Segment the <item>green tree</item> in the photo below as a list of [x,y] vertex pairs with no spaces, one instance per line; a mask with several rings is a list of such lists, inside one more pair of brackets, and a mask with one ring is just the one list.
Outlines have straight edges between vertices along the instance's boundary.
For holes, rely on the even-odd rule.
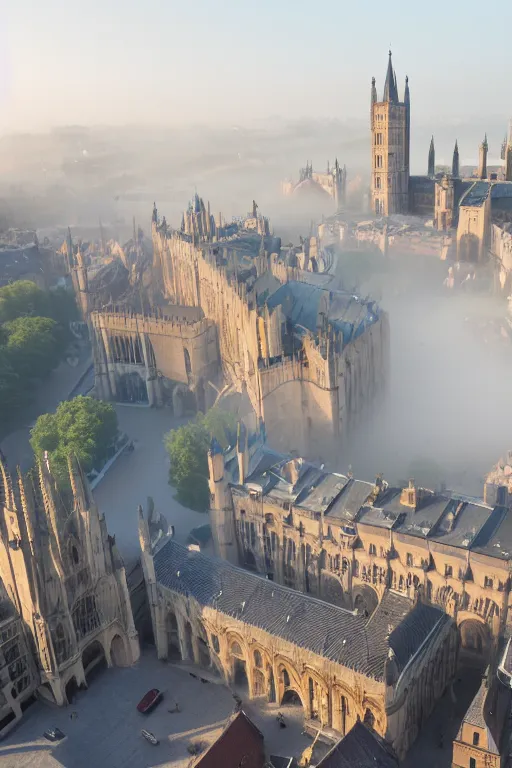
[[11,426],[22,407],[27,403],[29,395],[29,389],[25,383],[21,381],[20,375],[16,372],[12,364],[11,356],[6,346],[0,346],[0,436]]
[[49,455],[50,464],[59,482],[64,485],[67,480],[67,458],[72,453],[76,455],[86,473],[93,469],[100,470],[112,453],[118,430],[117,415],[112,405],[88,396],[79,396],[71,400],[63,402],[59,405],[55,413],[40,416],[31,432],[30,443],[37,457],[42,458],[46,450]]
[[48,316],[49,309],[49,305],[47,293],[38,287],[34,282],[26,280],[20,280],[6,286],[0,287],[0,324],[14,320],[19,317],[32,316]]
[[206,415],[199,413],[195,420],[166,434],[164,440],[170,461],[169,482],[176,488],[177,498],[183,505],[198,511],[207,511],[209,501],[207,453],[212,437],[216,438],[222,447],[227,447],[229,433],[233,434],[236,427],[236,418],[231,414],[217,407],[209,410]]
[[8,333],[7,346],[14,369],[22,377],[29,379],[41,379],[48,375],[58,364],[61,358],[63,346],[62,330],[54,320],[44,317],[20,317],[4,324],[3,328]]

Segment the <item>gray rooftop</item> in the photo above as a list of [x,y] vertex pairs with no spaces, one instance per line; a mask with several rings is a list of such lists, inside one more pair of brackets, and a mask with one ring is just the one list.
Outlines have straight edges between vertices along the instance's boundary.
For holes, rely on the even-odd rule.
[[258,628],[367,676],[379,680],[383,679],[385,662],[392,647],[399,670],[403,668],[432,630],[449,620],[441,610],[419,603],[415,607],[410,599],[388,591],[370,619],[277,584],[218,559],[208,557],[169,540],[154,557],[157,582],[171,590],[194,598],[201,606],[214,608],[220,612]]
[[368,728],[358,720],[345,737],[336,744],[322,760],[318,763],[317,768],[398,768],[398,760],[391,749],[378,734]]

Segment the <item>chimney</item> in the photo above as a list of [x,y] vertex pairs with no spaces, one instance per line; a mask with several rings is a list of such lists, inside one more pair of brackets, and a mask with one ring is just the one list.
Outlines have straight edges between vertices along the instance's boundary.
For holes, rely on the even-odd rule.
[[409,483],[407,488],[402,489],[400,500],[401,505],[407,506],[411,507],[415,509],[417,504],[417,490],[415,487],[413,479],[409,479]]
[[302,461],[294,458],[287,462],[283,468],[283,472],[284,476],[288,482],[294,486],[298,481],[300,473],[300,469]]

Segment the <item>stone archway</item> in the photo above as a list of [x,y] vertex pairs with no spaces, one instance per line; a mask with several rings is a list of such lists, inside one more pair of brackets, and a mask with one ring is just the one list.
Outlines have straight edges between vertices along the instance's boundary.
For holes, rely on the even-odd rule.
[[112,639],[110,647],[110,657],[113,664],[118,667],[129,666],[129,661],[127,655],[125,642],[119,634],[116,634]]
[[246,658],[241,644],[237,639],[233,639],[230,643],[230,653],[232,668],[232,677],[234,685],[245,690],[249,690],[249,683],[248,679]]
[[491,640],[489,627],[482,620],[469,618],[464,620],[459,624],[458,629],[460,648],[459,658],[460,662],[469,666],[481,667],[484,668],[488,664],[491,647]]
[[65,686],[65,695],[67,703],[69,704],[73,703],[77,693],[78,693],[79,687],[75,676],[72,676]]
[[148,404],[148,395],[146,382],[138,372],[134,371],[133,372],[121,374],[118,378],[117,383],[117,398],[118,402]]
[[303,703],[300,695],[294,688],[289,688],[285,690],[281,700],[281,705],[287,705],[298,706],[303,707]]
[[378,596],[375,590],[370,585],[359,585],[353,589],[354,609],[364,616],[369,617],[372,615],[378,604]]
[[87,646],[82,653],[82,663],[87,684],[102,670],[107,667],[107,663],[104,649],[102,644],[97,639]]

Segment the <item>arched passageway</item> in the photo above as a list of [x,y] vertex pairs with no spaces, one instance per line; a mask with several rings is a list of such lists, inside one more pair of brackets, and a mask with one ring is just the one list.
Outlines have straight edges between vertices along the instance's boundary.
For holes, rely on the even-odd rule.
[[465,619],[458,627],[460,647],[459,656],[459,662],[463,665],[465,665],[483,668],[487,665],[490,655],[490,646],[491,642],[490,633],[488,626],[477,619]]
[[295,690],[290,688],[285,691],[282,698],[281,704],[285,705],[284,704],[302,707],[302,701],[299,694]]
[[110,651],[110,655],[112,663],[116,666],[122,667],[123,666],[127,666],[129,662],[127,656],[125,644],[123,640],[119,634],[116,634],[113,638],[111,644]]
[[[74,700],[79,689],[75,675],[67,682],[65,689],[65,693],[66,699],[68,704],[71,704]],[[52,695],[54,702],[55,700],[52,691]]]
[[107,664],[104,649],[102,645],[99,641],[94,641],[85,648],[82,654],[82,662],[87,683],[88,685],[94,677],[106,668]]

